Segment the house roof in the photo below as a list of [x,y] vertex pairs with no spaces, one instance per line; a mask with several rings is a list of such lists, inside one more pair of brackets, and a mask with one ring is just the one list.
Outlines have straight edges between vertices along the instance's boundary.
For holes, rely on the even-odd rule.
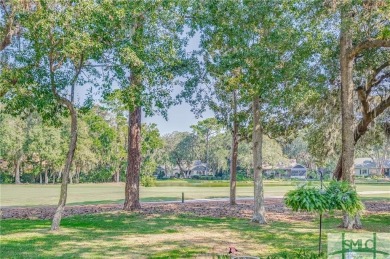
[[[376,168],[380,166],[378,165],[377,165],[373,159],[369,158],[357,158],[354,160],[355,168]],[[387,168],[390,168],[390,160],[386,160],[383,162],[383,166]]]
[[363,164],[365,163],[369,163],[371,162],[372,164],[373,160],[372,159],[368,157],[363,157],[365,158],[355,158],[354,161],[355,165]]
[[291,168],[294,169],[306,169],[306,167],[302,165],[298,164],[293,167]]
[[302,165],[298,164],[297,164],[293,166],[277,166],[263,165],[263,169],[266,170],[290,170],[299,171],[306,170],[306,167]]
[[198,166],[193,166],[195,167],[191,168],[191,171],[206,171],[207,169],[207,167],[203,165],[196,165]]

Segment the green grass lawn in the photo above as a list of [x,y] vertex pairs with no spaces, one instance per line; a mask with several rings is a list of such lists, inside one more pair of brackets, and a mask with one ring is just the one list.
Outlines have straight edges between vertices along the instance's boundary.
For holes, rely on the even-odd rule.
[[[141,187],[140,195],[142,201],[165,201],[180,200],[183,191],[186,199],[220,198],[229,196],[229,189],[227,181],[177,181],[162,181],[157,184],[163,186],[149,187]],[[27,206],[56,205],[59,197],[60,185],[54,185],[24,184],[20,185],[6,184],[0,184],[0,206]],[[104,183],[102,184],[77,184],[69,185],[67,205],[78,204],[123,203],[124,193],[124,183]],[[357,187],[358,192],[381,192],[362,194],[363,199],[385,200],[390,201],[390,183],[385,184],[358,184]],[[286,192],[295,188],[300,183],[284,181],[265,181],[265,197],[283,196]],[[237,188],[237,197],[253,197],[253,186],[247,182],[242,182]]]
[[[63,219],[60,231],[54,233],[49,231],[51,221],[45,220],[2,220],[1,225],[1,258],[137,258],[177,258],[194,257],[200,254],[227,254],[229,246],[234,246],[242,254],[265,257],[269,255],[281,255],[302,249],[315,254],[318,250],[318,221],[312,221],[272,222],[267,225],[261,226],[242,219],[221,219],[198,217],[191,215],[165,215],[145,216],[133,213],[114,212],[109,213],[79,216],[75,216]],[[353,232],[390,232],[390,214],[385,215],[373,215],[363,218],[364,230],[353,230]],[[337,228],[341,219],[324,218],[323,251],[326,251],[327,233],[339,233],[343,230]]]

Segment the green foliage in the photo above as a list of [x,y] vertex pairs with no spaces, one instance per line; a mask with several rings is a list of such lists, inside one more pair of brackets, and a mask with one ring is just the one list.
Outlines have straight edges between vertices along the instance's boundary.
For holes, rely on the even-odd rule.
[[322,213],[326,211],[341,210],[346,212],[351,215],[355,215],[364,209],[364,205],[360,200],[354,187],[347,182],[332,181],[324,190],[320,190],[318,187],[314,187],[310,185],[303,185],[294,190],[290,191],[286,194],[284,199],[286,206],[291,208],[294,211],[304,211]]
[[351,215],[355,215],[361,211],[364,210],[364,206],[357,194],[356,189],[352,185],[347,182],[341,181],[339,182],[335,181],[331,181],[327,187],[326,190],[327,197],[330,210],[341,210],[345,211]]
[[97,167],[90,170],[87,172],[81,172],[79,181],[81,182],[79,183],[101,183],[108,182],[112,181],[112,168],[108,167]]
[[174,165],[183,166],[191,165],[194,160],[200,160],[199,152],[197,152],[198,148],[196,136],[188,132],[174,132],[164,137],[165,141],[165,149],[167,154],[169,158],[169,162]]
[[[203,60],[202,66],[206,66],[206,72],[213,86],[210,92],[214,99],[210,103],[211,108],[229,131],[233,130],[234,138],[239,131],[239,139],[249,139],[252,131],[253,160],[252,165],[246,165],[254,168],[255,181],[257,181],[258,169],[262,163],[273,164],[280,162],[271,152],[279,153],[279,157],[283,157],[281,148],[270,141],[268,147],[270,152],[265,152],[261,149],[263,131],[273,138],[291,131],[305,123],[304,106],[318,96],[314,93],[312,85],[297,79],[297,72],[306,72],[310,62],[311,51],[310,40],[306,34],[305,21],[301,22],[294,6],[296,1],[222,1],[199,3],[194,9],[197,16],[193,23],[200,27],[200,44],[202,48]],[[209,98],[200,98],[204,93],[202,86],[200,91],[194,94],[201,104]],[[259,176],[255,189],[256,200],[260,191],[262,178]],[[245,162],[252,161],[247,152]],[[189,95],[189,100],[194,97]],[[236,149],[234,144],[231,149]]]
[[140,182],[142,186],[147,187],[152,187],[156,185],[156,180],[153,176],[147,175],[141,175],[141,180]]
[[268,136],[264,135],[263,138],[262,153],[263,151],[263,163],[269,165],[275,166],[278,164],[283,163],[287,163],[288,161],[287,157],[286,156],[283,152],[281,145],[274,139],[269,138]]
[[218,134],[221,130],[222,126],[215,118],[208,118],[198,122],[196,125],[192,125],[191,127],[193,130],[194,135],[196,140],[196,144],[198,147],[198,151],[200,154],[200,160],[206,162],[210,167],[209,163],[210,159],[210,148],[211,150],[210,144],[211,138]]
[[11,175],[4,172],[0,172],[0,184],[9,184],[14,182],[14,177]]
[[321,254],[316,253],[318,252],[314,252],[304,249],[300,249],[296,251],[285,251],[266,257],[268,259],[323,259],[327,258],[326,254],[322,252]]
[[160,154],[164,144],[159,131],[156,124],[143,124],[141,129],[142,135],[141,133],[142,138],[141,143],[141,152],[143,156],[141,166],[141,180],[140,182],[142,186],[148,187],[155,186],[155,177],[152,175],[155,173],[158,166],[158,162],[160,162],[159,154]]
[[285,202],[286,206],[291,208],[294,211],[320,212],[321,213],[329,209],[326,193],[312,186],[307,185],[303,185],[295,190],[289,191],[285,196]]

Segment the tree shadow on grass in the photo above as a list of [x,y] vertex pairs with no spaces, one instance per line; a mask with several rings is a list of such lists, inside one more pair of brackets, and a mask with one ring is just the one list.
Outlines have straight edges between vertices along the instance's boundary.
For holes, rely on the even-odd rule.
[[[317,252],[318,238],[318,222],[307,221],[291,222],[272,222],[267,225],[260,225],[252,223],[248,220],[223,218],[199,217],[189,214],[181,214],[144,215],[136,213],[118,212],[75,216],[63,219],[60,232],[49,232],[50,220],[8,220],[2,221],[1,228],[2,240],[1,249],[3,258],[51,258],[55,257],[64,258],[105,258],[109,257],[118,258],[165,258],[169,257],[174,258],[194,257],[199,254],[214,252],[213,248],[218,247],[217,254],[226,253],[230,243],[235,243],[244,255],[264,256],[279,253],[283,251],[295,251],[299,249],[305,249],[313,252]],[[390,215],[378,215],[365,218],[367,224],[374,224],[376,228],[383,227],[389,219]],[[326,229],[335,225],[338,219],[326,218],[324,225]],[[326,250],[325,240],[324,236],[324,250]]]
[[[115,204],[122,204],[124,203],[124,199],[118,199],[114,200],[104,200],[92,201],[76,202],[68,203],[67,206],[89,205],[96,205]],[[154,202],[173,201],[177,201],[181,199],[180,197],[171,196],[167,196],[165,197],[151,197],[141,198],[140,201],[143,202]]]

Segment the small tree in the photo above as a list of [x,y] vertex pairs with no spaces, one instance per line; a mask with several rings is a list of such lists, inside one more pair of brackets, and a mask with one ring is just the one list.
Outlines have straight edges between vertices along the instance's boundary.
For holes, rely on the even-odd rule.
[[11,41],[6,51],[7,69],[1,72],[1,78],[2,85],[8,85],[5,94],[6,109],[24,114],[27,110],[37,110],[41,115],[43,119],[58,123],[60,115],[67,115],[70,119],[71,123],[69,138],[69,146],[62,174],[62,182],[59,203],[52,224],[52,230],[58,230],[67,197],[67,185],[77,143],[78,119],[78,110],[74,99],[75,95],[75,89],[88,84],[97,85],[96,78],[101,74],[91,65],[99,60],[104,44],[102,40],[104,34],[102,22],[104,10],[94,1],[85,1],[74,3],[63,1],[36,1],[29,9],[22,8],[24,2],[12,1],[11,10],[20,10],[15,14],[16,22],[23,32],[18,43]]
[[308,185],[303,185],[294,190],[289,191],[285,196],[284,200],[287,207],[291,208],[294,211],[303,211],[319,213],[320,215],[320,235],[319,250],[321,253],[321,221],[322,213],[328,211],[341,210],[348,214],[350,217],[354,217],[364,210],[364,206],[359,198],[354,186],[347,182],[341,181],[332,181],[324,190]]

